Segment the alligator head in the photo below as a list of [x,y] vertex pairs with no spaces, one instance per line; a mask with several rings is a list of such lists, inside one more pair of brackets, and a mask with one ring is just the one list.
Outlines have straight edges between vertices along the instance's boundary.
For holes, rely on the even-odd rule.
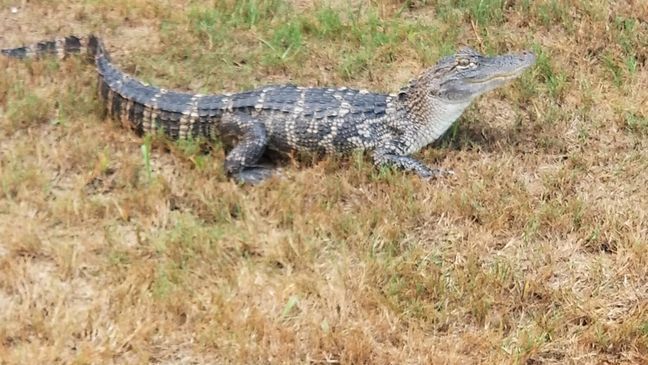
[[411,81],[409,85],[401,90],[400,95],[404,100],[416,95],[413,99],[430,98],[448,102],[463,103],[469,103],[478,96],[488,91],[492,90],[521,75],[523,71],[535,63],[536,57],[533,53],[527,51],[517,54],[509,54],[493,56],[485,56],[470,48],[466,47],[461,49],[454,55],[443,58],[433,67],[427,70],[417,78]]
[[535,63],[535,54],[526,51],[519,54],[509,54],[490,57],[482,55],[470,48],[463,48],[456,55],[442,59],[433,70],[438,81],[437,97],[452,100],[469,100],[498,87],[510,80],[517,78],[526,69]]
[[455,55],[443,58],[433,67],[425,71],[418,77],[413,80],[398,93],[398,109],[406,115],[405,119],[418,124],[417,137],[410,139],[406,153],[412,153],[440,137],[459,117],[475,98],[488,91],[492,90],[521,75],[523,71],[535,63],[535,54],[528,52],[495,56],[484,56],[469,48],[463,48]]

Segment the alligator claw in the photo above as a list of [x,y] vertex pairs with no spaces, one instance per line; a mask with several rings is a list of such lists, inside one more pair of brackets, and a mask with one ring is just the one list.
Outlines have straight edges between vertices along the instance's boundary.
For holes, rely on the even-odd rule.
[[431,168],[427,170],[425,174],[421,174],[420,176],[426,180],[430,180],[444,177],[449,176],[455,175],[455,172],[451,170],[442,168]]
[[250,167],[232,175],[233,179],[239,183],[245,184],[256,185],[269,178],[274,174],[273,170],[268,168],[262,167]]

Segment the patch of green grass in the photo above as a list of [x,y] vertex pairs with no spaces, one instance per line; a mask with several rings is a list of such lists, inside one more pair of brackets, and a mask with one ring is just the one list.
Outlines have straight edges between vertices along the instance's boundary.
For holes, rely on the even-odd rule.
[[458,0],[457,5],[465,7],[469,9],[471,19],[475,21],[476,24],[483,27],[493,25],[501,24],[504,19],[504,9],[505,1],[501,0]]
[[339,68],[339,72],[344,80],[352,80],[364,74],[369,70],[371,61],[373,56],[370,50],[360,50],[359,52],[345,56]]
[[630,56],[626,56],[625,61],[626,68],[629,74],[634,74],[637,72],[638,64],[637,59],[633,56],[628,55]]
[[168,297],[169,295],[180,283],[177,278],[177,275],[174,275],[174,270],[170,268],[165,265],[160,265],[155,273],[155,277],[152,283],[151,291],[155,299],[163,299]]
[[203,171],[207,169],[210,163],[214,163],[211,154],[207,152],[223,148],[219,143],[213,144],[209,141],[203,138],[188,138],[181,140],[175,141],[174,144],[178,149],[184,158],[188,159],[198,171]]
[[544,344],[550,341],[548,334],[537,328],[529,328],[531,329],[526,329],[521,332],[518,338],[519,343],[516,347],[515,352],[515,356],[517,360],[521,362],[525,362],[532,354],[537,352],[540,347]]
[[[422,64],[428,65],[442,53],[447,54],[455,49],[454,40],[458,37],[457,26],[446,26],[442,34],[437,28],[423,21],[400,18],[384,18],[375,5],[364,6],[342,15],[347,9],[320,4],[315,5],[311,13],[298,13],[291,5],[280,2],[249,1],[236,6],[227,2],[210,7],[191,6],[187,12],[191,35],[204,40],[207,51],[190,52],[186,47],[184,52],[177,54],[179,47],[168,47],[165,57],[142,61],[157,68],[171,57],[174,63],[185,63],[197,73],[206,75],[208,83],[220,81],[211,78],[209,68],[215,65],[233,80],[240,79],[241,74],[259,72],[258,65],[263,65],[265,70],[298,76],[304,64],[309,59],[309,53],[325,55],[331,50],[330,43],[335,41],[339,54],[334,60],[338,75],[344,80],[358,79],[366,75],[381,75],[380,70],[387,68],[405,52],[414,52]],[[186,36],[177,36],[182,31],[180,19],[165,20],[162,27],[165,43],[181,45],[192,41]],[[239,44],[242,39],[252,47],[243,51]],[[182,74],[181,82],[191,82]]]
[[623,84],[623,68],[619,64],[619,63],[612,54],[608,53],[602,56],[603,64],[607,69],[611,75],[612,81],[616,87],[621,87]]
[[208,38],[211,44],[217,45],[221,42],[227,41],[234,30],[246,30],[252,27],[262,28],[266,27],[282,14],[292,15],[292,10],[288,3],[281,0],[245,0],[243,1],[223,1],[215,2],[210,6],[194,5],[189,8],[187,15],[193,31]]
[[270,52],[266,54],[264,58],[265,62],[272,65],[284,63],[299,54],[301,50],[303,42],[302,25],[301,20],[297,19],[281,25],[273,31],[270,41],[261,40],[268,48],[269,46]]
[[448,1],[438,1],[436,5],[440,16],[447,21],[459,16],[463,19],[474,22],[478,27],[485,28],[494,25],[501,24],[504,20],[504,8],[505,2],[502,0],[452,0]]
[[648,340],[648,320],[647,320],[640,323],[639,328],[640,334]]
[[[349,24],[343,24],[339,34],[337,38],[350,46],[349,52],[342,57],[342,61],[338,69],[343,79],[348,80],[358,78],[365,74],[373,75],[376,69],[380,69],[398,60],[400,53],[409,48],[414,51],[422,63],[426,64],[438,56],[440,52],[437,46],[444,43],[436,29],[419,21],[405,22],[398,20],[381,18],[375,8],[369,8],[367,17],[357,18],[352,18]],[[451,47],[444,47],[444,52]]]
[[621,47],[625,55],[630,56],[634,56],[639,46],[639,34],[641,31],[637,26],[637,20],[632,18],[628,18],[621,16],[616,16],[613,21],[613,29],[616,34],[616,40]]
[[289,317],[293,311],[294,311],[298,308],[299,302],[299,297],[295,295],[294,295],[289,298],[289,299],[282,311],[281,316],[285,318]]
[[573,29],[573,23],[567,6],[564,2],[555,0],[539,1],[537,12],[539,18],[542,24],[547,27],[558,24],[568,29]]
[[536,79],[533,71],[531,72],[527,72],[521,76],[516,84],[518,91],[519,89],[520,104],[524,104],[528,105],[531,100],[538,95],[538,83]]
[[591,21],[596,22],[600,22],[605,20],[609,15],[609,4],[603,1],[587,1],[580,4],[581,8]]
[[617,87],[621,87],[628,81],[628,77],[632,76],[636,74],[639,66],[637,51],[643,47],[641,37],[642,32],[638,24],[636,19],[620,16],[616,16],[610,23],[610,33],[615,42],[620,48],[621,53],[610,50],[606,51],[601,57],[604,66],[610,73],[614,83]]
[[640,115],[636,113],[631,112],[627,112],[624,114],[624,118],[626,126],[629,130],[635,132],[639,134],[648,135],[648,117]]
[[[122,249],[118,249],[112,248],[107,255],[107,259],[110,266],[114,266],[120,269],[126,269],[132,264],[133,260],[131,253],[127,250]],[[160,289],[154,289],[154,292],[160,292],[161,287]]]
[[280,14],[288,11],[289,4],[283,0],[244,0],[240,1],[234,1],[234,6],[229,5],[227,1],[221,2],[216,2],[216,4],[228,4],[225,7],[233,10],[228,14],[232,22],[237,25],[254,26],[258,24],[262,20],[274,17],[276,14]]
[[144,137],[144,142],[141,146],[140,150],[141,148],[142,157],[146,179],[147,182],[151,182],[152,177],[151,152],[151,137],[152,136],[148,135]]
[[315,14],[317,22],[317,31],[320,36],[326,39],[330,39],[332,40],[336,39],[342,35],[344,30],[344,27],[340,13],[329,6],[318,9]]
[[562,96],[568,84],[566,72],[560,71],[547,77],[547,84],[551,97],[558,98]]
[[537,46],[534,46],[534,50],[537,56],[537,59],[535,67],[539,80],[545,84],[548,92],[552,98],[557,99],[561,98],[567,86],[567,74],[563,70],[555,71],[556,67],[552,64],[550,55],[543,49]]
[[[207,41],[208,49],[218,49],[218,46],[224,42],[231,34],[232,29],[226,21],[226,15],[222,13],[219,9],[213,8],[204,8],[194,6],[189,9],[187,13],[191,30],[201,38]],[[162,31],[166,33],[165,30],[175,33],[175,25],[167,22],[163,24]]]

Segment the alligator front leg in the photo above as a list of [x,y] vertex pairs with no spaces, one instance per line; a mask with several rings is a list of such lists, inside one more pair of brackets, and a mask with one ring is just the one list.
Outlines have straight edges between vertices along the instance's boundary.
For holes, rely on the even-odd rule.
[[264,153],[268,141],[268,137],[264,124],[244,114],[225,115],[222,119],[221,131],[223,135],[233,136],[239,141],[227,155],[225,161],[225,169],[227,174],[239,182],[253,184],[259,183],[272,175],[272,170],[268,168],[257,165],[257,163]]
[[420,177],[424,179],[431,179],[453,174],[453,171],[440,168],[432,168],[410,156],[397,153],[396,151],[390,149],[381,148],[374,150],[373,157],[374,164],[378,167],[386,165],[387,166],[391,166],[401,170],[414,172]]

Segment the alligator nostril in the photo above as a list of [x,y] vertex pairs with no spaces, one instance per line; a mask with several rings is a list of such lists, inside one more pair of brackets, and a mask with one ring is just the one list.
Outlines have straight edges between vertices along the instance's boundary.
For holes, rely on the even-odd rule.
[[525,51],[522,52],[521,57],[523,59],[535,59],[536,56],[534,52],[525,50]]

